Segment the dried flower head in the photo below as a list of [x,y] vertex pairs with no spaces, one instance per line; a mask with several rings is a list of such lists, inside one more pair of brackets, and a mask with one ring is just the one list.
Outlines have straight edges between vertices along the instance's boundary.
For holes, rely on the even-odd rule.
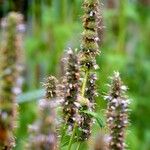
[[46,94],[45,99],[42,99],[39,104],[40,114],[40,116],[38,122],[33,125],[29,127],[30,135],[30,142],[27,146],[27,149],[30,150],[56,150],[57,148],[57,139],[55,123],[55,117],[56,119],[55,111],[55,107],[57,106],[57,102],[56,104],[55,100],[57,94],[56,87],[57,81],[55,77],[49,76],[51,77],[48,77],[45,84],[44,83],[46,90]]
[[15,146],[15,142],[13,134],[14,129],[16,125],[17,108],[16,97],[21,91],[21,85],[22,81],[20,75],[21,72],[20,65],[21,64],[20,55],[22,51],[21,44],[22,46],[22,37],[18,28],[22,23],[23,19],[22,15],[14,12],[10,13],[9,13],[7,17],[3,19],[2,24],[2,37],[3,37],[0,49],[0,70],[1,74],[0,79],[0,149],[11,149]]
[[118,72],[114,72],[114,74],[112,78],[111,77],[111,81],[112,79],[109,92],[105,97],[105,98],[108,102],[107,109],[107,124],[110,131],[110,138],[111,138],[109,146],[111,150],[124,150],[125,148],[125,130],[128,124],[128,113],[129,101],[125,93],[127,89],[127,87],[123,85],[120,76]]
[[78,113],[79,106],[80,106],[78,101],[79,89],[79,78],[80,80],[79,71],[79,62],[77,54],[70,49],[69,49],[67,53],[67,62],[65,78],[65,90],[63,106],[63,111],[64,119],[67,125],[69,125],[69,128],[73,128],[75,121],[78,121],[79,118]]

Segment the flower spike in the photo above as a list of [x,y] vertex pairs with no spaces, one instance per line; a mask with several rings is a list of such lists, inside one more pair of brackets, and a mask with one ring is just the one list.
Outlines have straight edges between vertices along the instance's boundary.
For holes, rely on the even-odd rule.
[[3,37],[0,49],[0,73],[1,71],[0,80],[0,149],[4,149],[11,150],[15,145],[15,139],[13,133],[16,126],[17,110],[16,96],[21,93],[22,78],[20,77],[22,70],[22,55],[21,57],[22,51],[22,33],[23,32],[18,29],[22,25],[23,20],[23,16],[20,14],[14,12],[10,12],[7,17],[3,19],[2,24],[2,33]]
[[44,84],[46,91],[45,99],[42,99],[39,104],[40,113],[40,117],[37,123],[36,123],[29,127],[30,135],[29,140],[30,138],[29,143],[26,148],[28,149],[26,150],[57,150],[57,139],[55,123],[56,116],[55,113],[55,108],[57,105],[56,101],[55,100],[57,93],[56,87],[57,81],[55,77],[51,76],[49,77],[48,77],[45,84]]
[[127,87],[123,85],[123,84],[120,77],[119,72],[114,72],[112,79],[111,77],[111,82],[110,89],[108,93],[105,97],[105,98],[108,102],[107,109],[107,121],[108,127],[110,131],[110,136],[111,140],[110,141],[109,148],[112,150],[124,150],[126,146],[125,143],[125,131],[128,125],[128,120],[129,102],[130,104],[129,100],[126,95]]
[[67,125],[69,125],[69,127],[72,131],[75,121],[79,120],[78,110],[80,105],[79,104],[78,100],[79,92],[79,86],[80,88],[79,81],[80,77],[79,72],[79,62],[78,57],[70,48],[67,53],[67,61],[66,72],[65,81],[66,79],[65,86],[65,92],[64,96],[63,109],[64,119]]

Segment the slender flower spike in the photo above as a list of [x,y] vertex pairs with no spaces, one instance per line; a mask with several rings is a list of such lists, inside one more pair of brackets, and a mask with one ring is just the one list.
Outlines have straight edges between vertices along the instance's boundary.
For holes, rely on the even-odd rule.
[[128,113],[129,101],[126,95],[125,95],[127,88],[128,87],[124,86],[121,80],[120,76],[118,72],[114,72],[114,74],[112,78],[110,79],[112,80],[111,82],[110,89],[108,95],[105,96],[105,98],[108,102],[107,109],[107,124],[110,131],[110,141],[109,148],[112,150],[124,150],[126,146],[125,143],[125,130],[128,124]]
[[83,79],[81,97],[82,95],[81,104],[83,100],[84,102],[80,108],[81,122],[80,131],[81,129],[80,139],[81,141],[88,140],[91,134],[91,129],[92,123],[93,121],[91,115],[85,112],[93,111],[94,109],[96,92],[96,77],[95,70],[99,67],[96,63],[96,56],[100,53],[98,43],[99,40],[98,35],[98,27],[100,19],[100,13],[99,6],[100,8],[99,0],[84,0],[83,7],[84,11],[83,22],[83,26],[84,30],[82,34],[81,48],[80,55],[80,63],[82,72],[81,76],[82,74]]
[[57,79],[51,76],[49,77],[48,77],[46,82],[44,85],[46,89],[46,94],[45,99],[42,99],[39,104],[40,112],[40,118],[38,122],[28,128],[31,134],[30,137],[29,145],[27,145],[27,150],[56,150],[57,148],[57,136],[55,130],[55,117],[56,119],[55,112],[55,108],[57,105],[56,101],[55,100],[57,94],[56,89]]
[[78,101],[79,89],[79,78],[80,80],[79,71],[79,62],[78,57],[70,48],[67,53],[67,63],[66,67],[65,84],[65,90],[63,106],[63,112],[65,123],[70,127],[68,128],[72,130],[75,122],[76,120],[79,124],[78,120],[79,122],[78,110],[80,106]]
[[78,112],[79,106],[80,106],[78,102],[79,86],[79,78],[80,80],[79,71],[79,63],[78,56],[70,49],[69,48],[67,55],[66,76],[65,74],[65,92],[64,96],[63,109],[64,119],[66,123],[72,131],[75,121],[79,120]]
[[15,140],[13,134],[14,128],[16,127],[16,123],[17,109],[16,97],[21,91],[21,87],[22,79],[20,78],[20,74],[22,70],[21,62],[22,44],[22,31],[18,30],[19,26],[23,23],[23,19],[22,15],[14,12],[10,13],[9,13],[7,17],[2,21],[2,37],[3,37],[0,49],[0,74],[1,72],[0,79],[0,149],[6,149],[8,150],[12,149],[15,145]]
[[85,66],[85,69],[94,69],[96,65],[95,57],[99,54],[99,47],[97,42],[99,41],[98,34],[98,26],[100,18],[100,13],[99,9],[100,5],[98,0],[84,0],[83,6],[84,10],[83,23],[84,30],[82,34],[81,52],[81,63],[84,68]]

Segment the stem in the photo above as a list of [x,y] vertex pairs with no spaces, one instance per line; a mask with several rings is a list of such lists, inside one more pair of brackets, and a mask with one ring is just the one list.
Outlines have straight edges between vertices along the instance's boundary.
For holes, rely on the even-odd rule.
[[80,141],[76,149],[77,150],[79,150],[81,143]]
[[81,95],[84,96],[86,85],[89,72],[89,71],[88,69],[85,73],[85,76],[82,87]]
[[62,23],[65,21],[67,12],[66,13],[67,7],[67,0],[61,0],[60,3],[61,17],[60,19]]
[[125,24],[126,20],[125,15],[125,0],[121,0],[120,2],[120,6],[119,13],[120,14],[119,17],[119,28],[118,43],[118,52],[119,50],[122,54],[122,51],[124,54],[125,43],[126,33]]
[[75,21],[76,20],[77,12],[77,4],[76,0],[72,0],[72,11],[73,9],[72,14],[72,20]]
[[34,3],[34,10],[35,24],[36,24],[35,27],[37,26],[38,29],[37,30],[41,27],[42,22],[41,21],[42,16],[41,15],[41,0],[35,0]]
[[74,138],[77,125],[77,123],[75,122],[72,135],[70,140],[69,143],[68,150],[71,150],[72,143]]

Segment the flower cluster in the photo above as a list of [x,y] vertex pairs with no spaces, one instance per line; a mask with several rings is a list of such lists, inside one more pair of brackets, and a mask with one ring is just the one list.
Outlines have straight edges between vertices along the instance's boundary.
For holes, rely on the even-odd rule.
[[125,142],[125,130],[128,124],[128,113],[129,101],[125,93],[127,89],[127,87],[123,85],[123,84],[120,77],[118,72],[115,72],[112,78],[112,82],[111,82],[109,94],[104,97],[108,100],[107,113],[107,124],[110,131],[110,138],[111,138],[109,146],[111,150],[124,150],[126,146],[124,140]]
[[2,24],[2,31],[3,37],[0,49],[0,70],[1,74],[0,79],[0,149],[12,149],[13,146],[14,148],[15,142],[13,135],[13,132],[16,125],[17,108],[16,97],[21,91],[22,77],[21,79],[20,74],[22,71],[22,62],[21,57],[22,49],[21,44],[22,46],[22,31],[19,30],[20,26],[21,24],[22,26],[23,19],[22,15],[14,12],[10,13],[9,13],[7,17],[3,19]]
[[57,105],[56,101],[55,100],[57,93],[56,87],[57,81],[55,77],[50,76],[49,78],[48,76],[46,83],[44,84],[46,89],[46,94],[45,99],[42,99],[39,104],[40,114],[39,121],[33,125],[29,127],[29,130],[31,134],[30,137],[29,145],[27,145],[27,149],[30,150],[30,149],[33,150],[56,150],[57,148],[57,136],[55,130],[56,130],[55,123],[56,116],[55,113],[55,108]]
[[78,111],[80,106],[78,100],[80,87],[79,82],[80,77],[79,74],[79,62],[78,57],[70,48],[67,53],[67,62],[65,78],[65,83],[64,88],[65,86],[64,93],[63,112],[65,121],[68,126],[69,124],[69,129],[70,127],[71,131],[74,125],[75,121],[79,121]]

